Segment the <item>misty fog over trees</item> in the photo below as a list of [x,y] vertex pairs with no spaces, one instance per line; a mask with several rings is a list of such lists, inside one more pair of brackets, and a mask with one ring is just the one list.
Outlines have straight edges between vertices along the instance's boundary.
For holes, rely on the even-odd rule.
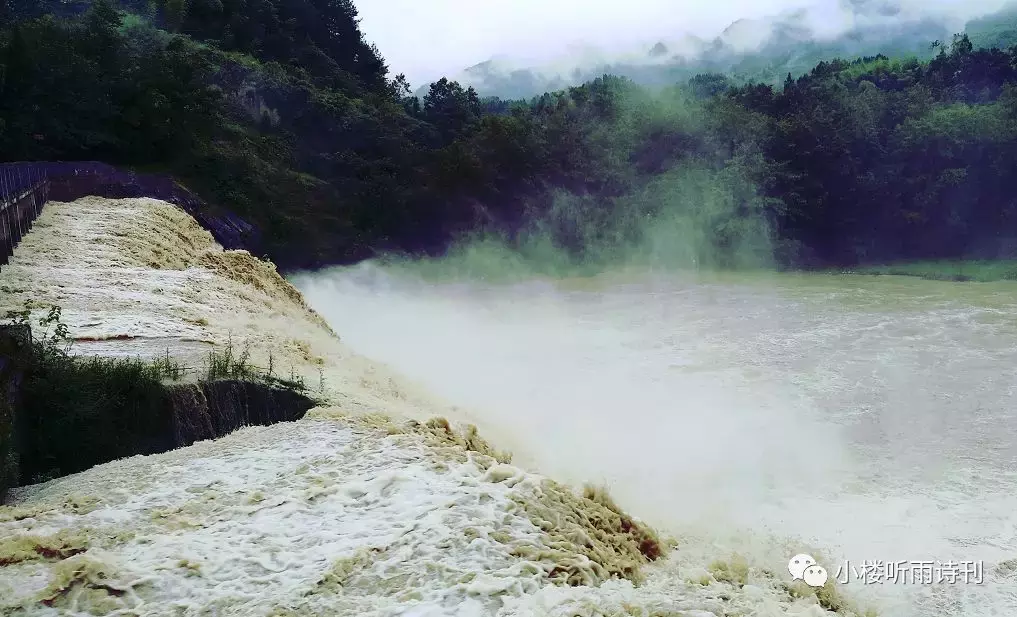
[[[709,73],[654,91],[613,75],[526,101],[487,99],[453,81],[440,80],[418,99],[361,33],[351,0],[139,0],[60,3],[4,0],[0,7],[0,150],[5,160],[101,160],[136,169],[167,171],[204,198],[230,209],[262,229],[267,255],[284,268],[348,263],[387,251],[438,255],[464,234],[486,232],[520,245],[539,237],[579,261],[648,250],[705,264],[739,267],[772,260],[780,267],[846,266],[906,259],[1015,257],[1017,247],[1017,46],[976,48],[966,34],[935,43],[928,60],[881,56],[820,62],[807,73],[776,87],[764,81],[735,84],[728,75]],[[1014,30],[1001,28],[1000,46]]]

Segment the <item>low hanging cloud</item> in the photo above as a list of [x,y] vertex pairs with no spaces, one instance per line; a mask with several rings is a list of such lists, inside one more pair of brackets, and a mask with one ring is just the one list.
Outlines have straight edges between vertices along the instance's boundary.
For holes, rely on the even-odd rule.
[[415,87],[444,75],[455,75],[468,66],[494,58],[522,66],[573,63],[589,64],[644,51],[660,40],[678,50],[687,35],[712,40],[739,19],[744,21],[733,28],[749,31],[754,20],[797,14],[796,21],[818,38],[834,37],[852,27],[877,22],[916,20],[925,17],[945,19],[960,29],[967,20],[1001,9],[1010,0],[733,0],[726,2],[695,0],[679,3],[672,0],[633,0],[623,3],[592,3],[587,0],[514,0],[510,2],[462,2],[458,0],[356,0],[356,4],[362,19],[361,26],[367,37],[377,45],[394,73],[405,73]]

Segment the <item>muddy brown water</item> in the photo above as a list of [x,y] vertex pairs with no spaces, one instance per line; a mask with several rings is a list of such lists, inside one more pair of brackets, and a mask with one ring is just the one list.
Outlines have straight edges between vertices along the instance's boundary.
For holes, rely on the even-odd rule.
[[[399,371],[481,417],[481,430],[532,468],[571,482],[604,482],[625,508],[691,542],[737,544],[756,561],[776,566],[800,546],[817,547],[856,597],[876,603],[883,615],[1017,615],[1017,608],[1017,512],[1017,283],[938,283],[905,277],[805,275],[657,275],[628,273],[580,280],[489,284],[465,281],[426,282],[403,273],[365,265],[294,277],[295,284],[354,349]],[[868,561],[934,569],[932,583],[913,582],[908,575],[863,575]],[[748,540],[760,536],[787,540],[763,545]]]

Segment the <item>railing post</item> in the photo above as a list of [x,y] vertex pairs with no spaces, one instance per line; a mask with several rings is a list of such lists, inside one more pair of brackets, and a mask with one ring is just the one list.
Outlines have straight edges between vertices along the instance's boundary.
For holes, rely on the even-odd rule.
[[3,188],[4,200],[0,217],[2,220],[4,240],[2,250],[2,262],[4,266],[8,263],[8,259],[12,253],[13,239],[13,228],[10,221],[10,214],[11,194],[9,172],[9,168],[5,166],[0,171],[0,181],[2,181]]
[[38,198],[41,187],[41,182],[39,179],[40,175],[37,170],[35,173],[35,178],[33,182],[33,226],[35,219],[40,215],[40,203]]
[[0,195],[2,195],[2,203],[0,203],[0,234],[2,234],[2,246],[0,246],[0,265],[6,265],[8,262],[10,239],[10,231],[8,225],[8,213],[9,195],[7,179],[7,171],[6,167],[0,167]]
[[6,208],[3,208],[0,212],[0,234],[2,234],[2,245],[0,245],[0,265],[6,265],[8,262],[8,258],[10,255],[10,246],[11,242],[10,235],[10,231],[8,223],[8,213]]
[[30,206],[32,210],[31,212],[32,216],[25,216],[25,232],[26,236],[31,229],[34,223],[34,203],[32,200],[34,193],[33,189],[32,172],[31,168],[28,168],[25,172],[26,185],[27,187],[25,198],[27,201],[26,205]]
[[20,200],[19,198],[20,188],[23,184],[22,175],[20,168],[16,168],[15,171],[17,179],[17,184],[19,187],[14,196],[15,202],[13,209],[13,213],[17,223],[17,236],[15,245],[19,243],[24,236],[25,231],[23,224],[22,217],[19,212],[20,208]]
[[32,221],[30,217],[26,216],[25,206],[27,205],[31,195],[30,171],[26,169],[22,169],[23,183],[27,187],[22,196],[23,202],[19,204],[19,210],[21,211],[22,229],[23,230],[22,239],[27,235],[31,227]]

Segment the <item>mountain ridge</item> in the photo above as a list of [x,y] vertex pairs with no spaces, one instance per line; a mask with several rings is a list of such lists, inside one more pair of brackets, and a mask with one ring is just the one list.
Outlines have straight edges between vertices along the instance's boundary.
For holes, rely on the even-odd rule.
[[[588,60],[596,49],[586,45],[583,58],[568,53],[540,63],[526,63],[509,55],[500,55],[470,66],[448,78],[477,91],[480,96],[507,99],[525,99],[584,83],[606,74],[628,78],[643,86],[658,87],[684,82],[700,73],[721,73],[740,83],[755,81],[778,85],[790,74],[799,77],[821,61],[881,55],[930,58],[934,55],[933,42],[948,40],[955,33],[968,33],[977,47],[1004,46],[1017,42],[1017,3],[1008,3],[993,13],[969,19],[943,14],[919,14],[897,2],[862,0],[844,0],[837,6],[842,12],[835,18],[805,9],[790,10],[771,17],[737,19],[711,39],[688,33],[652,41],[628,53],[598,62]],[[825,21],[843,20],[849,24],[837,31],[821,24]],[[431,86],[429,82],[416,90],[415,95],[422,98]],[[1004,45],[991,31],[1001,31]]]

